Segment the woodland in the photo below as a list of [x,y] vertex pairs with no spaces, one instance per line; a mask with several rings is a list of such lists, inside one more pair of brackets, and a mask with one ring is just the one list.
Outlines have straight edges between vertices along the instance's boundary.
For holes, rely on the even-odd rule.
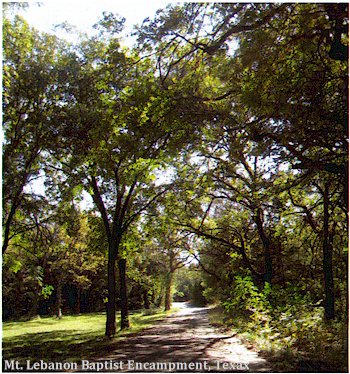
[[220,305],[226,325],[237,325],[242,332],[254,329],[257,335],[289,352],[299,351],[334,361],[334,367],[347,368],[348,284],[348,3],[189,3],[166,6],[134,29],[135,46],[128,48],[119,43],[125,20],[115,14],[104,12],[94,25],[95,35],[81,35],[78,42],[69,42],[52,34],[39,32],[16,13],[16,5],[3,4],[3,37],[2,252],[2,313],[4,321],[29,320],[37,316],[64,316],[83,313],[106,312],[105,336],[111,338],[130,325],[129,311],[161,307],[169,311],[173,299]]

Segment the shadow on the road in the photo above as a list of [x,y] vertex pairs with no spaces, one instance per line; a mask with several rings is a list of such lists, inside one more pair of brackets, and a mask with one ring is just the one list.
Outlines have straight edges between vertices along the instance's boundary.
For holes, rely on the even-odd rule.
[[[266,371],[266,364],[265,360],[252,358],[242,370],[237,370],[233,367],[223,367],[221,362],[230,362],[232,359],[229,354],[225,356],[225,352],[221,348],[225,341],[233,338],[233,335],[222,334],[213,329],[208,320],[208,308],[192,308],[187,306],[176,314],[168,317],[157,325],[117,343],[110,352],[106,352],[105,357],[96,357],[96,361],[108,360],[127,362],[129,359],[139,363],[161,362],[164,363],[176,362],[181,363],[202,362],[206,361],[210,367],[211,371],[240,372],[245,372],[248,364],[250,371]],[[242,348],[237,341],[235,344]]]

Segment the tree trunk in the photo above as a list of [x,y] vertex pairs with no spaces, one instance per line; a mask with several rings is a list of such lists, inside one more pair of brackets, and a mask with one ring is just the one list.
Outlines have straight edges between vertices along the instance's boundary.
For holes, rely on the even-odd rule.
[[264,282],[266,282],[270,284],[272,283],[273,272],[273,268],[271,252],[271,244],[270,240],[266,235],[263,227],[262,214],[263,214],[260,208],[259,208],[255,217],[255,221],[257,226],[259,236],[263,244],[264,252],[264,256],[265,268],[263,278]]
[[165,295],[165,311],[167,311],[171,309],[172,299],[172,292],[171,294],[173,280],[173,276],[174,272],[172,271],[170,271],[166,276]]
[[31,309],[29,314],[34,317],[38,316],[39,302],[39,297],[41,289],[41,286],[37,283],[34,290],[33,297],[31,301]]
[[106,306],[106,314],[107,314],[105,335],[110,338],[114,336],[116,332],[116,260],[115,251],[114,247],[110,245],[108,255],[108,300]]
[[163,282],[162,281],[161,289],[158,296],[157,297],[156,301],[155,303],[156,307],[161,307],[164,303],[165,293],[164,289],[165,290]]
[[330,320],[335,318],[335,311],[334,288],[333,272],[332,257],[332,247],[330,242],[329,225],[329,185],[326,181],[324,192],[324,203],[323,201],[324,209],[323,236],[323,270],[324,276],[325,298],[325,302],[324,306],[326,319]]
[[129,321],[128,308],[127,290],[126,273],[126,259],[120,259],[118,262],[119,271],[120,289],[120,293],[121,315],[121,329],[125,329],[130,327]]
[[12,204],[8,217],[5,224],[5,228],[3,238],[2,253],[4,254],[8,247],[10,239],[10,230],[16,210],[17,206],[14,204]]
[[79,287],[77,288],[77,292],[76,309],[76,314],[79,314],[81,310],[81,288]]
[[[345,306],[346,304],[345,311],[345,320],[348,321],[349,315],[349,280],[347,275],[346,278],[346,301]],[[349,272],[349,269],[348,256],[346,256],[346,273],[348,276]]]
[[62,309],[61,311],[62,303],[62,283],[60,279],[58,282],[57,288],[56,299],[56,312],[57,318],[61,319],[62,317]]
[[148,310],[149,308],[150,310],[150,303],[148,295],[148,289],[144,289],[143,292],[144,308]]

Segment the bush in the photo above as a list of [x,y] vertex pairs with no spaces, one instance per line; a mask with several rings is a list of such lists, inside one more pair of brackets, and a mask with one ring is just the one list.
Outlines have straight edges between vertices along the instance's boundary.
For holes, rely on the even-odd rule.
[[[302,285],[289,285],[285,288],[277,286],[272,287],[268,284],[260,291],[250,277],[244,277],[236,276],[230,299],[223,303],[226,313],[237,318],[231,318],[230,322],[241,332],[243,337],[255,343],[261,349],[277,352],[286,356],[294,356],[294,360],[303,360],[307,357],[314,359],[317,368],[323,360],[328,363],[325,367],[344,369],[347,365],[347,333],[346,326],[342,321],[326,322],[324,316],[324,310],[321,305],[321,301],[314,303]],[[236,320],[240,320],[239,325],[235,326]],[[241,321],[243,316],[245,323]]]

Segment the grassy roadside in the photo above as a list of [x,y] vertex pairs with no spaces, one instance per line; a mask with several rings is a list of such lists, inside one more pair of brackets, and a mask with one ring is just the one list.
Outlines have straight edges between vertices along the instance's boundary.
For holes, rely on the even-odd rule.
[[33,361],[44,360],[42,361],[60,362],[64,361],[75,362],[113,350],[113,345],[119,340],[131,334],[137,333],[166,317],[170,313],[159,310],[154,310],[150,311],[138,311],[130,314],[131,329],[119,331],[114,339],[110,340],[104,336],[105,324],[105,313],[99,313],[65,316],[61,319],[51,317],[34,319],[30,321],[22,322],[13,322],[3,323],[3,360],[16,360],[22,362],[28,360]]
[[[248,315],[237,314],[233,316],[226,313],[221,306],[216,306],[209,309],[209,319],[211,324],[216,327],[228,330],[237,334],[237,336],[249,349],[253,349],[269,362],[272,367],[274,372],[348,372],[347,367],[347,356],[345,352],[335,345],[333,349],[322,348],[316,353],[307,351],[304,347],[296,347],[298,346],[286,347],[282,338],[283,334],[276,332],[273,334],[265,334],[263,330],[258,326],[252,327]],[[325,330],[319,336],[320,346],[325,345],[326,341]]]

